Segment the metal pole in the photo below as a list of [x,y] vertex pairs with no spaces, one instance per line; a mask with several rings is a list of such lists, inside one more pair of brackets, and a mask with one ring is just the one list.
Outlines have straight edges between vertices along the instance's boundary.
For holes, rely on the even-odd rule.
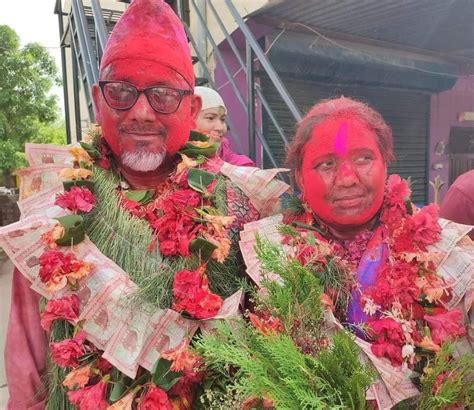
[[253,59],[253,54],[252,49],[246,40],[246,51],[247,73],[247,103],[248,125],[248,135],[249,155],[252,160],[256,161],[256,152],[255,129],[255,105],[254,82]]
[[72,142],[71,135],[71,129],[70,118],[68,94],[68,84],[65,47],[62,40],[64,33],[63,13],[62,10],[61,0],[57,0],[55,7],[55,13],[58,14],[59,33],[60,37],[61,59],[63,90],[64,105],[65,115],[66,139],[66,143],[69,144]]
[[231,0],[225,0],[229,10],[247,40],[250,44],[253,50],[275,86],[280,95],[285,102],[296,121],[300,121],[302,117],[300,112],[293,100],[287,91],[273,67],[258,44],[252,33],[243,20],[234,6]]
[[92,9],[95,25],[96,32],[99,40],[100,50],[102,53],[105,49],[108,38],[108,35],[102,12],[102,8],[101,8],[99,0],[91,0]]
[[[242,69],[246,72],[246,66],[235,43],[227,30],[222,22],[222,21],[211,1],[208,2],[208,3],[213,14],[221,30],[225,36],[228,43],[235,55]],[[289,143],[283,130],[278,123],[266,99],[260,89],[257,86],[256,90],[256,94],[261,101],[263,106],[274,125],[277,131],[286,146]]]
[[[89,87],[96,83],[98,76],[98,65],[91,44],[88,31],[88,23],[83,8],[82,4],[79,3],[80,0],[72,0],[72,10],[75,21],[77,34],[82,52],[84,67],[86,72],[86,76]],[[87,32],[83,31],[87,29]]]
[[74,46],[74,42],[71,48],[72,55],[73,79],[73,87],[74,103],[74,107],[76,131],[76,139],[78,142],[81,138],[82,133],[81,124],[80,102],[79,97],[79,87],[77,63],[77,59],[76,52]]

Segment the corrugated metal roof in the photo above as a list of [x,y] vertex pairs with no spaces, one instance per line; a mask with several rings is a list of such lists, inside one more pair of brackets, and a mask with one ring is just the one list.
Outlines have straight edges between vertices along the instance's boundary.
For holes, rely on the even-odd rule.
[[345,0],[341,1],[319,0],[286,0],[277,3],[273,2],[251,15],[274,19],[283,23],[300,23],[314,28],[403,45],[416,48],[455,54],[466,57],[474,58],[474,0]]

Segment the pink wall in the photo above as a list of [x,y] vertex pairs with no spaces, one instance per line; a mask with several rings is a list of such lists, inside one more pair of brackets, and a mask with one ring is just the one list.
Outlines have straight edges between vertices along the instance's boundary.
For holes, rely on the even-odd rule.
[[[448,187],[449,177],[449,153],[447,152],[442,155],[435,155],[435,148],[438,142],[443,141],[448,146],[450,130],[451,126],[462,127],[474,127],[474,121],[469,121],[459,122],[457,119],[459,112],[468,111],[474,111],[474,75],[460,77],[452,89],[436,94],[431,97],[430,117],[430,142],[429,161],[430,165],[429,174],[429,180],[433,181],[438,174],[445,183],[441,192],[441,198],[446,192]],[[432,202],[434,194],[432,187],[429,185],[429,201]],[[434,164],[442,164],[443,168],[439,170],[433,169]]]

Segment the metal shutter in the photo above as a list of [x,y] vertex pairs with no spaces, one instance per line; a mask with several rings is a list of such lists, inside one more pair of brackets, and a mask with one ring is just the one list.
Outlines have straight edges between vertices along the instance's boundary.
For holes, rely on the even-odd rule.
[[[429,109],[429,94],[417,91],[385,88],[381,86],[351,85],[330,84],[295,78],[288,75],[281,75],[282,80],[303,114],[307,112],[316,102],[322,99],[336,97],[343,95],[364,101],[381,113],[388,124],[392,127],[396,160],[389,166],[389,173],[397,173],[404,178],[411,177],[412,181],[412,200],[417,203],[426,204],[428,183]],[[291,141],[294,132],[296,123],[273,86],[266,76],[261,76],[261,83],[262,89],[277,119]],[[279,164],[283,164],[285,155],[283,143],[268,117],[264,116],[263,121],[263,132]],[[268,160],[264,157],[264,167],[272,167]]]

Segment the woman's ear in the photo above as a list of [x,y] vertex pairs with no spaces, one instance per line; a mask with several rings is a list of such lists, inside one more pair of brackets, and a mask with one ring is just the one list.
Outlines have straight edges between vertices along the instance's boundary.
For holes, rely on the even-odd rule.
[[295,172],[295,180],[298,187],[302,193],[304,192],[303,183],[303,177],[301,171],[298,169],[296,169]]

